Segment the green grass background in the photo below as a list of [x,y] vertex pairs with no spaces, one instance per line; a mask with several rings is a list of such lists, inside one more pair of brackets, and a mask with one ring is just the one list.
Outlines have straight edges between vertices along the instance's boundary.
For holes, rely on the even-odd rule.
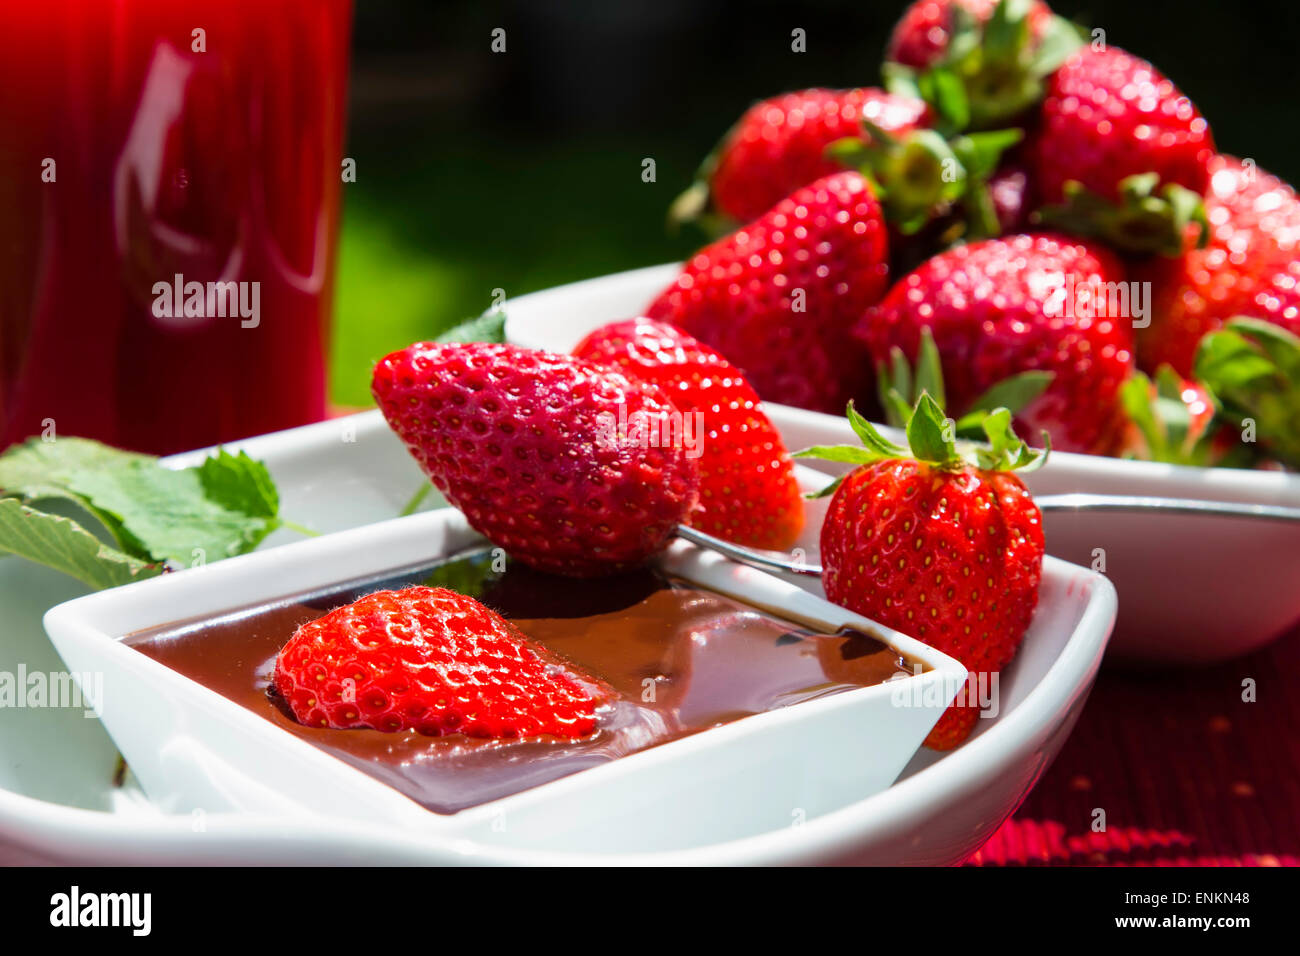
[[357,152],[357,182],[345,184],[329,384],[331,401],[341,406],[368,406],[370,367],[387,352],[433,335],[488,308],[495,287],[511,296],[616,271],[680,258],[694,248],[699,235],[668,235],[664,213],[674,194],[688,183],[698,158],[682,150],[670,155],[656,147],[656,183],[642,182],[641,163],[647,154],[645,144],[573,141],[523,148],[509,142],[463,138]]

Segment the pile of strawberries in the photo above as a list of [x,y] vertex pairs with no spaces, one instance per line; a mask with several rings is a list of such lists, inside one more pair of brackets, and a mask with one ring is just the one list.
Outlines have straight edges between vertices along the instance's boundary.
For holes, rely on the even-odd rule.
[[[1050,383],[1016,412],[1019,425],[1047,431],[1057,449],[1204,464],[1253,465],[1270,458],[1300,468],[1300,414],[1270,405],[1268,392],[1300,397],[1300,203],[1291,187],[1249,161],[1218,153],[1209,124],[1177,86],[1149,63],[1059,19],[1039,0],[916,0],[892,32],[883,71],[887,89],[805,90],[764,100],[747,110],[704,164],[698,182],[673,205],[673,218],[735,231],[700,250],[647,311],[714,347],[742,370],[765,399],[838,414],[849,397],[875,413],[897,350],[914,361],[923,329],[929,328],[939,349],[951,413],[959,416],[1000,379],[1030,371],[1050,373]],[[1238,435],[1247,418],[1255,441],[1244,446]]]
[[[883,72],[889,89],[791,92],[746,111],[672,209],[673,217],[733,231],[700,250],[643,314],[597,329],[569,355],[491,344],[417,343],[380,361],[371,386],[384,415],[434,484],[477,530],[518,560],[548,573],[593,577],[637,566],[665,549],[682,523],[750,547],[784,550],[796,544],[805,516],[791,458],[760,400],[847,415],[861,445],[806,449],[803,453],[857,466],[822,492],[832,496],[819,539],[828,598],[932,645],[966,664],[970,682],[926,740],[940,750],[960,745],[977,724],[976,682],[1011,661],[1035,611],[1044,550],[1040,513],[1016,472],[1046,460],[1016,436],[1016,424],[1061,449],[1202,464],[1255,464],[1264,459],[1300,467],[1300,202],[1290,187],[1245,161],[1216,153],[1208,121],[1152,64],[1082,35],[1037,0],[917,0],[896,25]],[[597,675],[576,674],[475,601],[449,590],[375,593],[299,630],[277,658],[276,688],[306,725],[503,738],[595,734],[608,696]],[[892,444],[861,412],[905,428],[908,448]]]

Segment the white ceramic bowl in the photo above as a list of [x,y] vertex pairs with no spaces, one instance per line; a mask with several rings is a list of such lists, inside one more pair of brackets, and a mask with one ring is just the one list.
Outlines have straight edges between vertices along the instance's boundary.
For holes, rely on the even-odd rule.
[[441,509],[84,597],[58,606],[46,615],[46,628],[73,674],[103,674],[100,715],[153,802],[171,812],[302,816],[379,825],[429,837],[429,851],[445,855],[451,840],[464,840],[501,849],[611,855],[690,849],[755,836],[828,814],[886,789],[895,779],[966,679],[958,661],[770,576],[679,541],[658,560],[667,573],[756,605],[781,609],[806,625],[833,631],[845,626],[866,629],[927,669],[921,674],[772,711],[645,751],[452,815],[431,814],[396,791],[282,730],[263,718],[121,643],[124,635],[176,621],[223,614],[358,580],[377,579],[485,543],[454,509]]
[[[1206,664],[1248,653],[1300,623],[1300,526],[1238,518],[1054,512],[1045,517],[1048,553],[1104,572],[1116,584],[1122,605],[1111,653],[1113,659],[1153,666]],[[1194,468],[1055,452],[1046,466],[1025,479],[1034,493],[1083,492],[1146,495],[1300,506],[1300,474],[1216,468]],[[611,321],[636,316],[676,276],[679,266],[671,264],[617,274],[519,297],[506,303],[508,340],[526,346],[569,352],[589,331]],[[816,444],[857,442],[843,418],[769,403],[767,412],[792,450]],[[835,466],[820,463],[814,466],[833,472]]]
[[[421,559],[470,539],[458,516],[432,513],[234,559],[70,602],[50,612],[46,623],[72,670],[103,670],[105,719],[167,810],[114,815],[58,807],[0,792],[0,828],[8,858],[110,863],[536,863],[619,862],[730,864],[841,862],[942,864],[956,862],[980,845],[1015,808],[1058,751],[1086,699],[1115,616],[1114,591],[1102,577],[1052,559],[1046,562],[1038,612],[1015,662],[1002,675],[997,716],[984,719],[969,742],[951,754],[917,753],[894,785],[858,780],[863,798],[846,802],[842,792],[800,826],[765,829],[742,814],[743,802],[711,804],[716,812],[661,813],[645,828],[673,848],[653,853],[644,840],[626,840],[627,826],[547,836],[565,817],[543,798],[530,826],[530,802],[549,789],[601,801],[636,767],[636,756],[507,799],[510,824],[503,832],[487,824],[499,805],[439,831],[437,819],[360,773],[339,774],[333,760],[112,639],[112,635]],[[733,724],[753,746],[790,754],[769,739],[807,704]],[[712,555],[695,567],[694,549],[677,546],[674,567],[715,585],[738,571]],[[799,788],[808,778],[806,764],[796,773],[787,767],[766,783]],[[942,664],[942,656],[893,635],[899,648]],[[742,576],[777,594],[778,582],[746,569]],[[292,458],[310,465],[310,449],[299,443]],[[827,479],[804,469],[801,480],[814,487]],[[819,510],[814,504],[807,540],[816,538]],[[886,755],[883,775],[892,779],[898,757]],[[671,744],[643,757],[668,761]],[[800,600],[788,589],[779,600],[786,607]],[[385,460],[382,452],[348,461]],[[693,739],[729,733],[725,727]],[[382,434],[360,428],[370,441]],[[334,459],[337,449],[315,449]],[[721,832],[738,838],[717,842]]]

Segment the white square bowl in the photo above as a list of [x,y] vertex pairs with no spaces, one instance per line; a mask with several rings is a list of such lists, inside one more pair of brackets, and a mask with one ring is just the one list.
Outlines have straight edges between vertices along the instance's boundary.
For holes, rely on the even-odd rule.
[[[1055,511],[1044,515],[1048,553],[1105,572],[1121,594],[1120,616],[1111,648],[1112,659],[1153,666],[1208,664],[1249,653],[1300,623],[1300,530],[1297,525],[1236,518]],[[1199,468],[1054,452],[1045,468],[1025,477],[1035,494],[1075,492],[1144,495],[1300,506],[1300,474],[1220,468]],[[568,352],[589,332],[608,322],[637,316],[677,275],[680,265],[667,264],[576,283],[512,299],[505,304],[507,339],[519,345]],[[843,417],[769,403],[766,410],[791,450],[814,445],[858,442]],[[819,462],[814,466],[835,474],[836,466]]]
[[657,560],[666,573],[831,633],[847,626],[863,630],[924,667],[924,673],[751,716],[448,816],[429,812],[391,788],[123,643],[129,634],[177,622],[216,617],[357,581],[374,580],[485,544],[457,511],[442,509],[177,573],[70,601],[47,612],[45,626],[72,673],[102,678],[96,709],[155,805],[170,813],[228,813],[317,818],[323,827],[353,823],[391,827],[447,844],[454,839],[516,850],[612,855],[690,849],[759,835],[788,826],[793,816],[811,820],[864,799],[890,786],[966,679],[963,665],[925,645],[846,611],[782,581],[679,541]]
[[[104,673],[103,718],[166,813],[121,819],[0,795],[0,812],[19,810],[23,827],[4,835],[19,850],[38,847],[46,859],[147,863],[678,863],[725,864],[843,862],[952,864],[979,846],[1016,807],[1059,749],[1086,699],[1115,616],[1114,591],[1102,577],[1052,559],[1046,562],[1038,612],[1016,660],[1002,675],[998,713],[981,722],[970,742],[951,754],[917,753],[894,786],[887,785],[936,715],[907,715],[921,722],[902,729],[904,752],[880,750],[878,767],[843,777],[846,727],[809,739],[798,733],[799,714],[819,701],[751,718],[450,817],[439,817],[114,639],[124,633],[421,561],[476,540],[458,515],[450,511],[415,516],[250,555],[68,602],[48,613],[46,625],[71,670]],[[752,600],[758,590],[792,613],[845,615],[777,580],[678,544],[668,558],[674,572]],[[679,777],[686,801],[648,808],[627,799],[630,787],[670,772]],[[805,823],[773,827],[773,817],[753,818],[740,794],[745,787],[775,787],[785,824],[796,806]],[[941,655],[874,625],[896,647],[949,675],[961,673]],[[717,789],[706,738],[724,740],[730,791]],[[884,687],[854,691],[879,720],[896,727],[899,708],[879,706]],[[804,485],[816,488],[826,477],[801,469]],[[813,504],[807,535],[815,539],[820,510]],[[782,755],[774,762],[753,759],[757,752]]]

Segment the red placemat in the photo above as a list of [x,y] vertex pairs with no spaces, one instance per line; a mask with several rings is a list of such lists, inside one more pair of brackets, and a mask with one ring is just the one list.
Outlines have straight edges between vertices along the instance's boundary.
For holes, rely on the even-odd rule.
[[[1299,628],[1258,653],[1211,668],[1155,674],[1104,668],[1074,731],[1058,757],[1018,811],[966,863],[970,865],[1300,865],[1300,641]],[[1255,681],[1255,702],[1242,700],[1247,677]],[[1097,810],[1104,811],[1105,830],[1093,831]],[[1227,600],[1222,613],[1232,613]]]

